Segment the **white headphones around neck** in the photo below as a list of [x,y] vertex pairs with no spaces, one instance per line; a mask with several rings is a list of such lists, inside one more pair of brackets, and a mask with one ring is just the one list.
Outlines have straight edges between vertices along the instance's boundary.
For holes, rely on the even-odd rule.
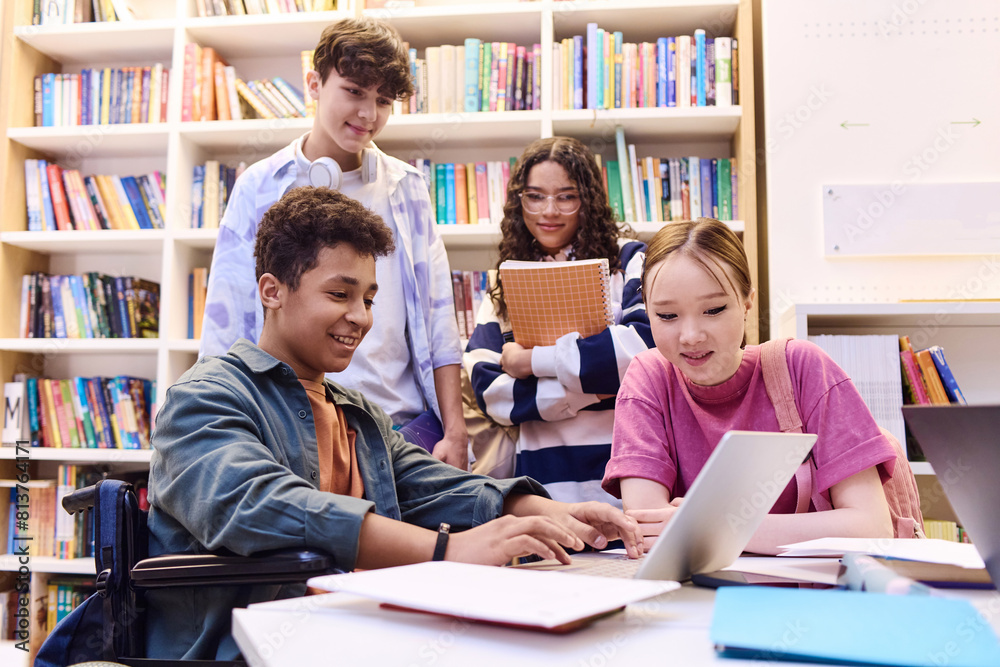
[[[310,163],[304,157],[301,148],[304,136],[299,141],[296,150],[297,157],[308,164],[307,172],[309,183],[314,187],[324,187],[336,190],[340,190],[343,184],[343,175],[340,165],[331,157],[321,157]],[[368,184],[376,182],[377,178],[378,158],[377,152],[369,148],[363,148],[361,156],[361,178],[363,183]]]

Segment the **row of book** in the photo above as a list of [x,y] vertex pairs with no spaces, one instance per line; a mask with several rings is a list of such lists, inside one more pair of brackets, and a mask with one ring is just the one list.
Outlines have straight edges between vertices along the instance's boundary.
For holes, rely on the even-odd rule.
[[432,208],[435,212],[437,224],[499,224],[503,217],[503,205],[506,198],[506,191],[514,158],[508,160],[462,163],[436,163],[423,159],[411,160],[412,165],[423,171],[429,186]]
[[45,73],[34,77],[34,121],[36,126],[53,127],[166,122],[170,70],[158,63],[152,66],[111,68],[85,68],[79,73]]
[[302,93],[280,77],[245,81],[236,76],[236,70],[212,47],[203,47],[196,43],[185,43],[181,100],[181,121],[236,120],[255,117],[266,118],[284,118],[305,117],[306,107]]
[[541,108],[541,45],[522,46],[511,42],[489,42],[467,37],[462,45],[429,46],[424,51],[424,58],[418,58],[416,48],[408,48],[411,72],[415,86],[415,94],[398,108],[402,113],[441,113],[522,110],[536,110]]
[[460,337],[464,339],[470,338],[475,328],[476,316],[484,298],[488,298],[489,282],[490,271],[484,271],[452,270],[454,304]]
[[317,11],[332,11],[337,9],[337,0],[196,0],[196,7],[199,17],[291,13]]
[[127,376],[105,377],[78,377],[58,379],[19,376],[4,385],[5,410],[4,442],[28,441],[33,446],[59,448],[148,449],[151,423],[154,409],[155,383],[151,380]]
[[204,267],[197,267],[189,274],[188,283],[188,321],[187,338],[192,339],[200,339],[201,335],[207,292],[209,269]]
[[553,44],[553,109],[594,109],[668,107],[731,106],[739,103],[738,63],[738,41],[730,37],[709,38],[703,29],[695,30],[695,34],[660,38],[653,42],[625,43],[621,31],[607,31],[592,23],[587,23],[587,34],[564,39]]
[[692,219],[702,216],[728,221],[738,219],[738,182],[735,158],[706,159],[696,158],[637,158],[635,145],[626,143],[623,126],[618,125],[615,130],[618,179],[614,176],[615,167],[608,163],[607,186],[612,207],[621,220],[640,223]]
[[25,159],[25,192],[29,231],[50,231],[111,229],[122,230],[161,229],[165,228],[166,206],[165,178],[160,171],[135,176],[97,175],[82,176],[77,169],[64,169],[43,159]]
[[[664,222],[696,219],[701,216],[726,221],[736,220],[738,194],[735,158],[701,158],[697,157],[669,158],[644,157],[628,163],[633,178],[637,179],[638,191],[632,191],[634,220],[644,222]],[[625,198],[630,194],[622,189],[621,166],[618,161],[606,160],[602,166],[611,205],[619,220],[627,220]]]
[[51,632],[60,621],[67,616],[87,598],[94,594],[97,590],[93,577],[85,577],[81,576],[73,577],[62,576],[58,578],[50,579],[47,584],[46,621],[46,631]]
[[914,349],[908,336],[899,336],[899,354],[901,362],[904,399],[907,404],[968,404],[951,369],[946,360],[943,348],[936,345],[920,350]]
[[218,228],[236,179],[246,168],[246,163],[240,162],[235,168],[225,165],[216,160],[209,160],[203,165],[197,165],[193,168],[191,208],[191,228]]
[[921,350],[914,350],[907,336],[883,335],[809,335],[809,340],[820,346],[851,378],[877,423],[891,432],[902,443],[907,443],[907,452],[912,461],[924,459],[917,443],[907,436],[901,408],[903,404],[966,403],[953,373],[946,362],[943,347],[934,346]]
[[927,538],[944,540],[954,542],[960,542],[971,543],[972,541],[966,530],[954,521],[948,520],[924,519],[924,531]]
[[52,275],[40,272],[32,272],[23,276],[22,280],[19,333],[22,338],[155,338],[159,336],[159,307],[160,287],[158,283],[133,276],[112,276],[97,272],[89,272],[78,275]]
[[95,22],[112,22],[122,20],[130,20],[135,17],[128,0],[47,0],[43,2],[33,2],[32,25],[48,25]]

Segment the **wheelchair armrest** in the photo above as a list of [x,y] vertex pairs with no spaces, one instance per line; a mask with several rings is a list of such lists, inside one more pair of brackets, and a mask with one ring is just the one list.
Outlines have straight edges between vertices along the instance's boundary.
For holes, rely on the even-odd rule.
[[90,485],[76,490],[66,495],[61,501],[64,509],[71,515],[91,509],[94,505],[96,493],[96,485]]
[[188,554],[168,555],[148,558],[136,563],[131,572],[132,583],[139,589],[201,585],[236,585],[305,582],[308,578],[335,571],[332,557],[323,552],[305,549],[286,549],[249,556],[223,556],[212,554]]

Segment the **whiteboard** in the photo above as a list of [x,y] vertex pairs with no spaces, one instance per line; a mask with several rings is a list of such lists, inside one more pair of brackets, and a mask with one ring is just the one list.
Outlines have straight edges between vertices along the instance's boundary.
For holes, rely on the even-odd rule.
[[[947,299],[963,293],[979,298],[1000,298],[1000,271],[995,270],[1000,249],[996,237],[989,236],[978,246],[953,253],[920,229],[918,244],[893,257],[877,246],[854,253],[833,251],[826,234],[824,186],[837,185],[847,196],[871,196],[887,185],[904,185],[914,211],[919,194],[932,185],[1000,183],[1000,1],[983,0],[762,0],[762,54],[764,139],[757,159],[766,168],[767,240],[771,329],[777,331],[780,314],[793,303],[886,302],[907,299]],[[986,213],[995,216],[1000,204],[994,196]],[[965,288],[970,280],[976,281],[974,292]],[[908,203],[894,208],[903,213]]]

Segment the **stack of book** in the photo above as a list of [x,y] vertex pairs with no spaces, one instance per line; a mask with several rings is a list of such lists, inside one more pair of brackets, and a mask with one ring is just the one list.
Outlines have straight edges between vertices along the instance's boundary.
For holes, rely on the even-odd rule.
[[203,47],[196,43],[186,43],[184,49],[184,61],[182,85],[181,121],[240,120],[247,118],[284,118],[305,117],[306,109],[302,93],[280,77],[245,81],[237,77],[235,69],[212,47]]
[[[15,401],[27,406],[27,419],[16,439],[30,442],[32,446],[60,448],[148,449],[154,404],[155,386],[151,380],[126,376],[110,377],[79,377],[56,379],[29,377],[4,384],[5,401]],[[55,503],[55,484],[53,483],[53,506]]]
[[488,298],[489,283],[489,271],[472,271],[452,270],[453,292],[456,315],[460,337],[464,339],[470,338],[475,328],[476,316],[484,298]]
[[506,199],[507,185],[515,158],[509,160],[462,163],[436,163],[423,159],[410,160],[411,164],[423,172],[428,183],[437,224],[499,224],[503,217],[503,206]]
[[332,11],[337,9],[337,0],[196,0],[197,13],[199,17],[289,13],[319,11]]
[[236,178],[246,169],[246,164],[242,162],[235,167],[229,167],[216,160],[209,160],[203,165],[196,165],[193,169],[191,205],[191,228],[218,228],[223,215]]
[[931,404],[968,404],[945,358],[943,348],[936,345],[920,350],[914,350],[908,336],[899,336],[899,354],[901,363],[903,383],[905,389],[904,398],[906,404],[926,405]]
[[541,108],[541,44],[525,46],[509,42],[485,42],[477,38],[466,38],[463,44],[426,47],[423,58],[417,58],[417,49],[409,47],[410,66],[415,85],[415,94],[395,110],[401,113],[449,113],[462,112],[536,110]]
[[75,577],[61,576],[49,580],[47,584],[46,625],[47,631],[51,632],[60,621],[67,616],[88,597],[97,591],[93,577]]
[[553,44],[553,109],[597,109],[663,107],[729,106],[739,104],[738,41],[729,37],[708,38],[704,29],[695,30],[694,35],[662,37],[653,42],[625,43],[622,32],[604,30],[595,23],[587,23],[587,35],[576,35]]
[[136,176],[94,175],[83,177],[77,169],[64,170],[57,165],[42,159],[25,159],[25,194],[29,231],[78,230],[122,230],[163,229],[165,225],[166,207],[165,179],[159,171]]
[[85,68],[79,73],[46,73],[34,77],[34,122],[36,126],[68,126],[110,124],[153,123],[165,122],[167,117],[167,95],[169,87],[169,69],[158,63],[153,66],[112,68]]
[[112,276],[92,271],[79,275],[51,275],[38,272],[23,275],[22,284],[19,333],[22,338],[155,338],[159,336],[159,305],[160,287],[158,283],[132,276]]
[[903,396],[898,357],[898,337],[891,335],[811,335],[808,339],[823,349],[849,376],[878,424],[893,434],[901,444],[906,442],[905,427],[902,416]]

